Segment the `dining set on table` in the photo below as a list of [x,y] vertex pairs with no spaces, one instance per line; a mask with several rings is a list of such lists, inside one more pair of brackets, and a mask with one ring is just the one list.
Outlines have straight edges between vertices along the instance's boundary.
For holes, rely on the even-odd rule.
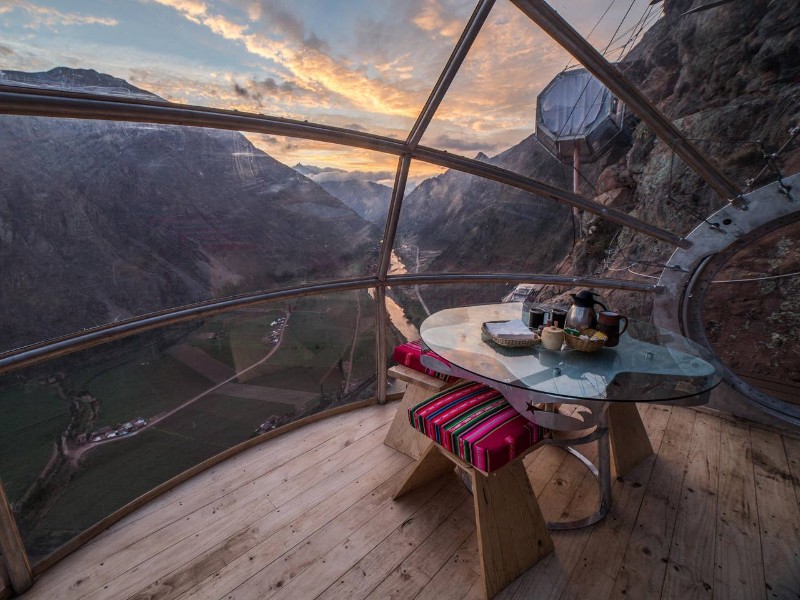
[[[395,498],[453,471],[455,465],[473,493],[483,593],[489,599],[554,549],[549,531],[590,526],[604,518],[612,507],[612,466],[617,477],[622,477],[654,452],[635,403],[693,406],[707,403],[711,390],[722,381],[711,352],[677,333],[619,315],[599,303],[590,291],[573,294],[574,304],[569,308],[518,302],[451,308],[430,315],[420,327],[421,340],[397,346],[390,375],[409,383],[385,442],[418,460],[396,493]],[[545,522],[521,459],[544,445],[558,445],[583,463],[599,481],[600,503],[595,513],[573,521]],[[597,440],[598,447],[597,467],[575,448]]]

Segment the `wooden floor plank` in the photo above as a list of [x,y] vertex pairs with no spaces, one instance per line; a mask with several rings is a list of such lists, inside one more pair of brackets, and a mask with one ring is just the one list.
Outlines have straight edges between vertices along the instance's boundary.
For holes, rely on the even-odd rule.
[[[392,405],[370,407],[322,421],[268,441],[220,464],[147,505],[46,572],[22,598],[146,599],[311,598],[417,597],[423,600],[475,599],[481,596],[472,503],[461,481],[451,474],[395,503],[390,497],[412,467],[411,459],[382,445],[382,437],[395,411]],[[495,600],[529,600],[533,598],[650,598],[737,597],[796,598],[800,568],[800,439],[685,409],[645,405],[639,410],[657,456],[638,468],[651,472],[614,483],[615,512],[605,522],[582,530],[551,532],[556,550],[500,592]],[[575,459],[551,445],[531,454],[524,461],[546,518],[573,519],[594,511],[599,497],[597,483]],[[582,447],[589,458],[596,459],[596,444]]]
[[615,598],[660,598],[674,527],[694,426],[695,412],[687,410],[676,410],[671,413],[645,493],[630,537],[615,578],[615,583],[611,596]]
[[[283,510],[281,518],[262,523],[257,522],[233,535],[136,594],[133,599],[156,598],[167,600],[185,594],[217,597],[233,585],[226,575],[232,572],[236,573],[239,581],[244,581],[248,575],[257,572],[262,564],[267,564],[302,541],[355,504],[366,514],[379,498],[387,502],[396,484],[396,478],[409,461],[394,454],[365,474],[310,509],[298,514],[296,510]],[[359,503],[369,496],[369,506]]]
[[[307,545],[318,550],[332,538],[338,540],[349,531],[359,526],[378,512],[390,506],[392,493],[410,468],[410,458],[401,455],[407,466],[388,479],[378,470],[353,482],[348,489],[343,489],[344,494],[335,494],[309,511],[298,513],[293,511],[282,528],[271,535],[262,537],[255,546],[203,580],[179,598],[219,598],[270,566],[282,556],[302,545]],[[396,455],[389,460],[398,460],[400,456]],[[397,467],[393,463],[392,472]]]
[[720,598],[763,598],[765,590],[764,579],[764,568],[760,547],[753,543],[759,536],[758,516],[753,465],[751,455],[749,428],[721,420],[721,441],[717,525],[717,539],[715,549],[715,569],[714,596]]
[[[390,598],[394,600],[415,598],[425,585],[450,559],[452,550],[459,547],[469,537],[476,538],[474,513],[472,498],[467,497],[448,518],[436,529],[428,532],[427,538],[400,564],[391,571],[388,575],[367,597],[376,600]],[[333,594],[329,599],[350,598],[363,596],[339,595]]]
[[[383,451],[385,447],[381,446],[344,466],[338,471],[312,488],[303,497],[303,501],[292,505],[290,510],[271,510],[272,516],[266,517],[268,513],[260,514],[260,503],[258,499],[229,514],[209,518],[207,525],[192,535],[182,538],[182,542],[155,553],[149,551],[143,555],[149,558],[110,580],[100,589],[83,597],[89,600],[113,597],[127,597],[147,586],[149,582],[164,576],[197,557],[216,545],[224,542],[232,533],[251,526],[258,522],[264,526],[274,526],[282,522],[291,509],[300,514],[318,504],[350,482],[358,479],[387,459],[392,457],[392,453]],[[141,555],[136,559],[141,562]]]
[[477,536],[473,533],[466,538],[447,562],[431,579],[420,592],[415,600],[440,600],[448,597],[458,599],[464,597],[474,585],[480,586],[480,568],[478,558]]
[[[589,579],[580,575],[580,570],[588,568],[614,578],[618,572],[646,490],[655,464],[655,455],[646,459],[624,477],[618,479],[613,483],[612,492],[613,504],[608,516],[594,527],[589,540],[579,560],[574,577],[584,581]],[[675,408],[671,411],[667,432],[674,420],[678,422],[678,428],[690,426],[694,417],[694,412],[686,409]],[[656,443],[663,443],[661,439]]]
[[[527,600],[534,597],[555,599],[561,596],[594,528],[583,528],[576,530],[551,532],[556,550],[518,579],[520,583],[512,597],[516,600]],[[594,477],[584,470],[584,476],[578,489],[561,511],[562,518],[574,519],[590,514],[597,509],[599,501],[599,491],[598,484]],[[658,448],[670,412],[659,410],[655,411],[647,409],[641,412],[644,424],[651,438],[654,448]],[[586,450],[586,456],[596,459],[597,449],[595,444],[593,448]]]
[[425,508],[429,501],[438,502],[450,500],[450,494],[462,484],[452,474],[444,487],[439,487],[440,481],[424,486],[391,503],[386,510],[379,511],[368,521],[356,529],[327,532],[308,544],[301,546],[226,595],[227,600],[279,598],[314,598],[323,592],[335,579],[340,577],[409,518]]
[[583,600],[605,600],[610,594],[615,581],[603,572],[591,567],[585,567],[576,570],[574,574],[569,580],[568,584],[561,597],[562,600],[572,600],[579,597]]
[[720,420],[703,413],[697,413],[687,465],[669,557],[662,595],[668,598],[713,598],[714,568],[720,438]]
[[787,436],[783,436],[784,449],[787,456],[789,469],[792,476],[793,485],[798,506],[800,507],[800,438]]
[[343,459],[348,461],[375,450],[385,434],[386,428],[380,427],[362,438],[354,441],[340,450],[327,456],[324,460],[310,464],[303,470],[293,476],[287,476],[282,484],[269,491],[265,496],[275,507],[280,507],[291,501],[307,489],[328,477],[340,468]]
[[750,433],[763,558],[765,583],[768,598],[786,599],[800,596],[800,527],[800,517],[788,462],[779,435],[752,427]]
[[[434,530],[440,530],[442,522],[457,521],[459,526],[465,521],[468,526],[472,517],[463,507],[469,504],[469,497],[466,490],[457,488],[435,502],[430,503],[421,511],[405,521],[386,538],[338,579],[335,583],[318,596],[319,599],[364,598],[371,594],[393,571],[398,571],[412,553],[416,552]],[[457,546],[446,544],[443,539],[442,547],[448,550]],[[405,568],[402,572],[404,580],[411,579]],[[445,556],[443,562],[449,557]],[[431,578],[427,577],[425,583]]]

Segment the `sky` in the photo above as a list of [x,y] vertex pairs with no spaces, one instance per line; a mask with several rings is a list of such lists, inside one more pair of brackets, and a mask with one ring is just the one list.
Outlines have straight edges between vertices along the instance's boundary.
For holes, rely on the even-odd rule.
[[[405,139],[477,3],[473,0],[0,0],[0,70],[44,71],[59,66],[92,69],[116,76],[174,102],[240,110],[339,126]],[[533,133],[536,96],[555,75],[574,61],[508,0],[498,0],[421,143],[466,156],[497,154]],[[644,16],[650,24],[660,11],[647,0],[552,0],[550,4],[601,51],[609,45],[613,60]],[[397,157],[329,144],[272,136],[247,134],[254,144],[287,165],[299,163],[365,172],[365,178],[390,179],[396,169]],[[415,163],[412,175],[416,180],[440,172],[436,166]]]

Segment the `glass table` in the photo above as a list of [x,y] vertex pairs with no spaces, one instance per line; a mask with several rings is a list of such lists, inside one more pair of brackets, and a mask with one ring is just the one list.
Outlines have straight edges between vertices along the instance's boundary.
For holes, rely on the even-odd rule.
[[[631,321],[617,346],[587,353],[565,347],[560,351],[550,351],[541,347],[507,348],[482,338],[481,327],[484,322],[522,318],[522,303],[505,303],[447,309],[430,316],[421,324],[420,333],[424,346],[433,352],[423,352],[422,365],[436,371],[484,383],[500,391],[512,406],[532,421],[554,431],[576,432],[594,428],[588,435],[568,440],[552,439],[552,443],[563,446],[585,464],[600,481],[601,499],[599,511],[587,518],[567,523],[550,523],[551,528],[563,529],[589,525],[603,518],[611,507],[611,451],[613,451],[617,476],[622,476],[653,452],[635,403],[644,402],[690,406],[707,403],[710,392],[722,379],[710,352],[683,336],[644,322]],[[598,439],[599,469],[572,447]],[[579,405],[573,415],[563,414],[552,407],[559,404]]]

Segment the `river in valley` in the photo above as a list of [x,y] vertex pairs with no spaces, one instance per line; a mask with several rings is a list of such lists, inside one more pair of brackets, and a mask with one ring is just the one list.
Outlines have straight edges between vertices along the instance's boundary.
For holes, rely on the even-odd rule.
[[[386,295],[386,308],[390,320],[395,327],[406,340],[414,340],[419,338],[419,331],[417,327],[407,319],[402,307],[392,298]],[[408,273],[406,266],[393,250],[392,252],[389,274],[393,275],[400,274]],[[373,290],[369,290],[370,295],[374,297]]]

